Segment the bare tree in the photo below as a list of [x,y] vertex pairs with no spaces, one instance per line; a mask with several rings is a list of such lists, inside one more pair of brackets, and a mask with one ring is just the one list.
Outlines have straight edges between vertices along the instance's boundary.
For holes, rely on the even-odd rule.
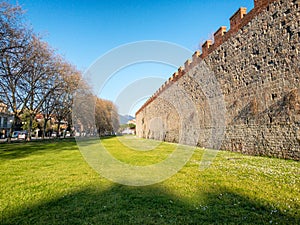
[[110,101],[101,99],[96,97],[95,118],[96,125],[99,135],[111,134],[118,130],[119,126],[119,122],[117,110],[116,106]]
[[74,96],[74,99],[72,115],[73,123],[76,133],[80,133],[80,137],[83,133],[88,134],[96,135],[95,118],[95,114],[94,116],[95,109],[96,99],[92,92],[92,90],[87,83],[83,80],[81,80],[77,89]]
[[62,62],[61,66],[60,67],[60,73],[62,81],[62,85],[57,93],[56,99],[54,103],[54,113],[58,124],[57,131],[59,136],[60,134],[60,129],[62,121],[67,122],[69,130],[72,124],[72,113],[73,99],[73,95],[77,89],[80,82],[82,76],[80,72],[73,67],[73,66],[66,62]]
[[28,64],[26,62],[28,53],[30,50],[30,45],[32,38],[32,31],[22,22],[23,16],[23,12],[19,6],[12,6],[4,2],[0,4],[0,79],[1,79],[0,86],[0,96],[2,101],[6,104],[13,113],[14,119],[10,130],[9,141],[16,123],[19,119],[21,112],[26,108],[23,99],[23,87],[24,85],[23,80],[24,74],[26,74],[29,68]]
[[55,89],[56,90],[53,90],[52,94],[48,95],[45,99],[45,100],[41,106],[41,113],[43,117],[42,132],[42,138],[44,139],[46,136],[47,125],[49,121],[51,121],[55,109],[56,99],[59,94],[59,91]]
[[1,2],[0,5],[0,53],[2,57],[6,53],[10,53],[15,54],[15,51],[22,49],[26,46],[27,40],[28,29],[26,25],[22,22],[24,13],[20,6],[13,6],[6,2]]
[[[28,140],[31,140],[31,134],[37,113],[42,113],[44,121],[43,128],[43,138],[45,134],[47,123],[51,118],[56,118],[59,134],[62,121],[66,121],[69,130],[72,125],[72,109],[75,91],[80,95],[82,117],[79,122],[89,134],[95,131],[95,120],[99,133],[112,132],[118,125],[118,116],[116,108],[111,102],[96,98],[96,105],[89,105],[89,101],[95,98],[86,82],[83,81],[81,73],[73,66],[65,61],[62,57],[55,55],[55,52],[23,22],[23,12],[19,6],[12,6],[7,3],[0,3],[0,91],[0,100],[7,104],[14,117],[9,136],[9,141],[17,121],[24,117],[29,122],[25,125],[28,130]],[[96,108],[96,118],[94,115]]]
[[28,141],[31,137],[32,127],[32,122],[36,116],[40,111],[45,101],[49,100],[49,96],[53,95],[57,89],[59,89],[62,85],[62,81],[60,78],[60,72],[57,66],[57,62],[53,58],[53,52],[45,42],[42,42],[38,37],[33,37],[31,46],[31,50],[32,50],[28,56],[28,60],[27,62],[29,66],[28,72],[24,75],[23,80],[24,84],[23,88],[24,93],[23,97],[26,107],[30,114],[29,128],[28,133]]

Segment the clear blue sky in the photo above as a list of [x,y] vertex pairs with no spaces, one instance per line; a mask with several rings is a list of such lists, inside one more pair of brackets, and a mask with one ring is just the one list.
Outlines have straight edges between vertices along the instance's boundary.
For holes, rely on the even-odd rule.
[[[161,0],[157,1],[143,0],[130,1],[112,0],[37,0],[10,0],[9,2],[15,4],[17,1],[26,11],[26,16],[31,24],[35,32],[42,34],[47,42],[80,70],[84,71],[100,56],[110,50],[126,43],[145,40],[159,40],[172,42],[194,51],[222,25],[229,27],[229,19],[238,8],[242,6],[248,8],[248,11],[253,8],[253,0]],[[100,96],[114,101],[117,92],[133,81],[139,79],[139,74],[147,71],[140,71],[134,75],[124,73],[115,78],[105,91]],[[166,79],[171,76],[176,69],[169,66],[162,67],[161,65],[156,67],[152,65],[151,74],[146,75],[158,76]]]

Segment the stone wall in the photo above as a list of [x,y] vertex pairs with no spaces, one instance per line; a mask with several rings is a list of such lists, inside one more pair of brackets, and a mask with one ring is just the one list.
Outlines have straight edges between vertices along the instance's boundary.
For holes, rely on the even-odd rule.
[[[191,133],[191,128],[197,136],[197,145],[203,147],[218,148],[240,152],[247,154],[263,155],[300,160],[300,59],[299,55],[300,47],[300,0],[283,0],[279,1],[265,0],[255,0],[255,7],[247,14],[245,8],[240,8],[230,19],[230,30],[226,32],[226,27],[221,27],[214,35],[214,42],[209,40],[202,45],[202,54],[195,52],[192,59],[187,61],[184,66],[179,68],[177,72],[146,102],[136,114],[137,124],[137,136],[180,143],[180,133]],[[178,110],[182,99],[178,98],[178,94],[181,90],[192,102],[193,111],[190,104]],[[193,140],[186,138],[182,143],[193,144]],[[191,121],[198,126],[186,126]],[[219,128],[224,128],[224,132],[218,133]],[[214,143],[218,141],[216,135],[222,141],[218,144]],[[220,102],[224,100],[224,108]],[[223,118],[225,124],[220,124]],[[193,121],[197,117],[197,123]]]

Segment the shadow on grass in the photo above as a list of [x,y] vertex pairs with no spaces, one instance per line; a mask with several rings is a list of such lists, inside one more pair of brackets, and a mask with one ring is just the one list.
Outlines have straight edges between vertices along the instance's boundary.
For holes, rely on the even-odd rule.
[[191,203],[187,200],[181,199],[159,188],[147,187],[129,187],[116,185],[105,191],[102,191],[95,188],[87,188],[52,201],[20,210],[2,218],[2,224],[108,224],[268,224],[272,223],[285,224],[299,224],[300,220],[298,215],[292,215],[270,208],[236,193],[225,191],[225,189],[220,192],[212,192],[204,194],[194,195],[200,199],[197,203]]
[[27,142],[5,143],[0,144],[0,160],[5,160],[21,158],[25,157],[32,154],[38,154],[49,153],[49,151],[70,150],[76,150],[77,148],[76,144],[75,139],[71,138],[67,139],[59,139],[43,140]]
[[[24,141],[20,141],[9,143],[0,143],[0,160],[5,160],[21,158],[25,157],[32,154],[38,154],[49,153],[50,151],[73,150],[78,150],[75,138],[67,138],[63,139],[53,139],[37,140],[33,140],[29,142]],[[88,138],[83,137],[78,140],[81,140],[81,144],[85,144],[88,145],[96,141],[100,141],[100,137],[96,137]],[[101,139],[110,139],[116,136],[104,136],[106,137],[101,137]]]

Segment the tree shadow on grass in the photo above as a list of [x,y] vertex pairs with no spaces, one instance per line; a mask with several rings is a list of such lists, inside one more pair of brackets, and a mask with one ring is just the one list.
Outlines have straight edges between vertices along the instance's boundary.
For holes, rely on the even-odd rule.
[[191,201],[186,199],[180,199],[171,193],[169,193],[161,188],[151,186],[147,187],[129,187],[120,185],[116,185],[105,191],[94,188],[86,188],[54,200],[31,207],[20,209],[9,215],[3,212],[2,225],[11,224],[268,224],[272,223],[285,224],[299,224],[300,220],[298,215],[290,215],[252,200],[246,197],[233,192],[229,192],[224,189],[217,192],[212,192],[195,194],[195,198],[202,199],[191,204]]
[[[36,154],[41,154],[48,153],[51,151],[74,150],[78,150],[77,142],[76,142],[75,138],[68,138],[64,139],[53,139],[37,140],[33,140],[29,142],[23,141],[14,142],[10,143],[0,143],[0,160],[7,160],[12,159],[23,158],[29,155]],[[83,137],[79,139],[82,145],[89,145],[93,142],[100,141],[99,137]],[[113,136],[108,136],[104,137],[101,137],[101,139],[110,139],[115,137]]]
[[76,150],[77,148],[76,144],[75,139],[54,139],[50,140],[36,141],[28,142],[6,143],[4,143],[0,144],[0,160],[7,160],[12,159],[23,158],[29,155],[36,154],[50,153],[48,152],[50,151],[71,150]]

